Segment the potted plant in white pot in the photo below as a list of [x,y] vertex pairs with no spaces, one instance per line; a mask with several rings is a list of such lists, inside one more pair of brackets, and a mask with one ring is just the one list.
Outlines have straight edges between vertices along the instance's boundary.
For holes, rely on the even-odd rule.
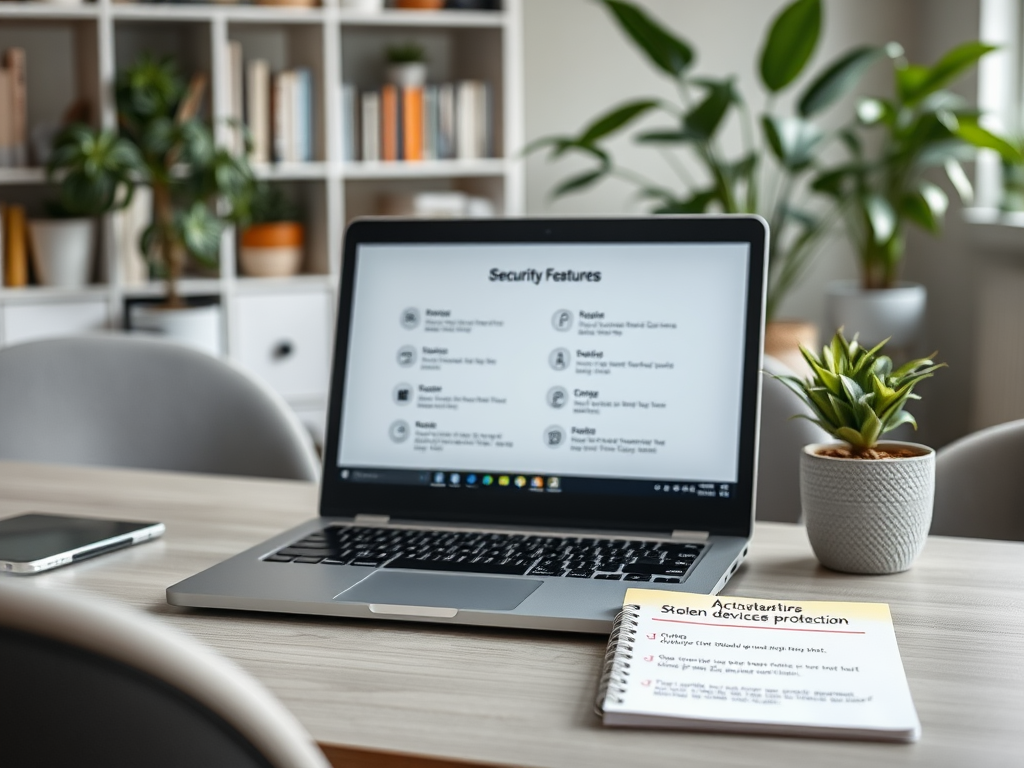
[[806,445],[800,461],[801,501],[809,538],[820,563],[836,571],[871,574],[894,573],[908,569],[922,549],[930,526],[934,492],[934,450],[918,443],[880,441],[881,436],[907,422],[916,428],[915,418],[903,408],[909,400],[920,399],[912,389],[944,365],[929,358],[914,359],[895,369],[889,357],[880,354],[884,341],[869,349],[860,345],[856,337],[848,342],[840,329],[819,357],[805,347],[801,350],[813,374],[805,380],[790,375],[773,376],[788,386],[815,414],[808,418],[841,442]]
[[[766,95],[764,111],[755,116],[748,97],[737,88],[735,75],[710,75],[694,72],[697,55],[693,45],[656,21],[641,6],[617,0],[601,0],[613,19],[679,96],[676,100],[650,96],[620,104],[595,119],[577,134],[544,137],[529,145],[527,152],[550,148],[552,160],[575,153],[594,163],[592,168],[566,179],[552,194],[556,197],[579,191],[606,179],[616,179],[635,187],[639,196],[650,201],[651,213],[759,213],[770,223],[770,246],[766,349],[792,366],[802,366],[797,341],[816,345],[817,329],[808,322],[779,320],[778,314],[784,299],[801,278],[831,227],[839,221],[839,208],[830,198],[818,196],[816,203],[806,182],[815,175],[821,153],[843,137],[820,118],[858,84],[861,75],[872,62],[890,52],[884,47],[857,46],[828,61],[790,100],[777,98],[796,87],[816,49],[820,37],[823,11],[821,0],[794,0],[782,8],[768,29],[755,67]],[[632,138],[640,146],[658,155],[677,179],[668,183],[648,177],[616,161],[613,143],[623,131],[651,118],[659,118],[660,125],[634,130]],[[742,145],[738,152],[723,145],[730,121],[739,125]]]
[[164,298],[152,304],[136,303],[131,306],[131,328],[159,334],[213,353],[220,351],[220,313],[218,305],[191,306],[179,291],[179,282],[190,260],[211,269],[217,268],[222,234],[228,225],[248,217],[255,180],[246,155],[236,155],[215,144],[211,126],[199,116],[206,78],[198,73],[186,84],[172,60],[143,56],[138,62],[118,74],[115,91],[121,135],[137,147],[140,161],[135,171],[137,182],[151,186],[154,200],[153,222],[142,234],[142,251],[167,287]]
[[404,44],[388,47],[386,51],[387,60],[386,77],[388,82],[401,87],[408,88],[422,87],[426,83],[427,75],[427,65],[423,47],[413,42],[409,42]]
[[50,217],[30,220],[28,225],[36,277],[42,285],[79,288],[89,283],[94,268],[97,220],[103,214],[124,207],[130,202],[134,189],[131,172],[139,166],[140,157],[134,145],[109,131],[98,133],[84,124],[72,124],[58,134],[54,141],[47,165],[48,179],[59,182],[59,197],[48,205]]
[[855,121],[843,131],[848,156],[838,164],[824,169],[812,182],[813,189],[832,196],[842,211],[845,227],[859,260],[860,281],[839,281],[829,287],[827,308],[831,327],[843,326],[873,344],[887,337],[898,349],[909,349],[917,339],[925,312],[926,294],[924,286],[900,281],[908,225],[915,225],[933,234],[939,234],[949,202],[946,192],[929,178],[934,170],[942,169],[958,196],[969,203],[973,188],[960,162],[971,158],[977,148],[995,149],[1005,160],[1021,162],[1021,153],[1007,141],[980,127],[979,112],[944,87],[974,67],[977,61],[995,48],[978,42],[967,42],[948,51],[932,66],[911,64],[902,56],[893,57],[894,92],[891,98],[863,98],[857,106]]

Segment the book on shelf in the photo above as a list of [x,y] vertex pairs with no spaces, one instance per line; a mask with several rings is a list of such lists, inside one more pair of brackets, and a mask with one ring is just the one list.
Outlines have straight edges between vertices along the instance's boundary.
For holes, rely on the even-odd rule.
[[246,63],[245,108],[246,121],[253,145],[252,160],[257,163],[269,163],[271,158],[270,95],[270,63],[264,59],[252,59]]
[[[231,41],[229,45],[231,117],[244,116],[253,144],[252,161],[256,163],[281,162],[311,162],[314,158],[314,104],[312,71],[307,67],[299,67],[272,73],[268,61],[264,59],[251,59],[245,63],[241,45]],[[239,152],[242,147],[242,136],[240,131],[231,144]],[[244,95],[241,90],[244,78]]]
[[23,47],[11,47],[4,51],[0,73],[0,167],[24,167],[28,165],[27,92],[26,73],[26,53]]
[[357,125],[361,128],[361,141],[347,144],[353,151],[351,158],[346,149],[345,160],[355,159],[354,151],[357,146],[360,151],[359,159],[366,161],[406,161],[486,158],[494,155],[494,123],[491,90],[488,84],[477,80],[465,80],[456,82],[404,87],[389,83],[342,100],[343,143],[347,134],[345,127]]
[[4,218],[4,265],[3,284],[8,287],[25,287],[28,283],[28,252],[26,212],[22,205],[7,204]]
[[357,93],[355,86],[351,83],[342,83],[339,87],[339,91],[337,103],[340,117],[336,123],[341,127],[342,135],[342,159],[347,162],[355,160],[359,156],[358,151],[359,142],[358,127],[356,120],[357,111],[356,102]]
[[888,606],[881,603],[798,601],[717,596],[636,588],[627,590],[624,607],[614,622],[595,706],[605,725],[912,742],[920,737],[920,725],[905,676]]

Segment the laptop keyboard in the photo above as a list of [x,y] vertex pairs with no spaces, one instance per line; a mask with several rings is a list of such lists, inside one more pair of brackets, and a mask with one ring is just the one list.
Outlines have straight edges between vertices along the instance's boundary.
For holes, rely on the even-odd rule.
[[355,566],[511,575],[521,575],[668,583],[679,583],[704,548],[701,544],[658,541],[603,539],[349,526],[330,526],[291,544],[263,558],[265,562]]

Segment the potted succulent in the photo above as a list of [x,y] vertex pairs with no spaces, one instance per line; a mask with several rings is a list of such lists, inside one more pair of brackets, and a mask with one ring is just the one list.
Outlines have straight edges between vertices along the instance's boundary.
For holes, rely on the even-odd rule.
[[895,347],[906,348],[913,343],[923,320],[926,298],[925,286],[900,282],[908,226],[914,225],[934,234],[940,233],[949,201],[946,192],[929,178],[934,169],[942,169],[959,197],[969,203],[973,188],[960,162],[971,158],[977,148],[995,149],[1008,162],[1021,162],[1021,151],[979,125],[979,111],[945,88],[995,48],[978,42],[967,42],[948,51],[932,66],[911,64],[901,55],[892,57],[894,92],[890,98],[864,98],[859,101],[854,122],[844,130],[847,157],[820,172],[811,183],[814,189],[832,197],[841,211],[846,230],[858,255],[861,279],[831,285],[828,305],[832,327],[844,326],[857,332],[870,344],[889,337]]
[[280,277],[294,275],[301,268],[303,257],[304,229],[298,207],[289,200],[280,187],[261,181],[257,186],[252,200],[248,226],[243,229],[240,236],[239,261],[240,269],[243,274],[256,277]]
[[130,321],[132,328],[161,334],[212,352],[220,350],[220,318],[218,305],[191,307],[179,292],[179,282],[190,260],[212,269],[217,267],[222,233],[229,224],[247,218],[255,181],[246,155],[237,155],[215,145],[211,126],[199,117],[206,80],[200,73],[186,83],[172,60],[145,56],[118,74],[115,91],[121,135],[137,148],[139,161],[133,171],[137,182],[151,186],[154,200],[153,222],[142,234],[142,250],[158,275],[165,279],[166,295],[153,304],[132,303]]
[[48,178],[53,181],[59,180],[59,197],[48,205],[49,218],[30,220],[28,226],[35,272],[40,284],[64,287],[82,287],[88,283],[93,271],[96,237],[96,221],[100,215],[127,206],[135,189],[131,174],[139,165],[139,155],[134,145],[109,131],[98,133],[85,125],[76,123],[69,126],[58,134],[54,141],[47,166]]
[[884,434],[903,424],[917,425],[913,416],[904,409],[908,401],[920,399],[912,389],[944,365],[929,358],[914,359],[895,369],[889,357],[880,354],[884,341],[869,349],[860,345],[856,336],[848,342],[841,328],[819,357],[805,347],[801,350],[812,373],[806,380],[787,375],[772,376],[785,384],[811,409],[814,417],[805,416],[841,442],[806,446],[801,457],[800,475],[802,508],[811,545],[821,564],[834,570],[855,573],[893,573],[908,569],[923,547],[930,526],[934,492],[934,450],[918,443],[879,441]]
[[[582,190],[606,178],[617,178],[635,187],[654,213],[761,213],[771,226],[767,320],[775,321],[783,299],[798,281],[832,225],[838,221],[837,205],[810,206],[805,183],[814,173],[821,151],[842,138],[818,119],[855,86],[868,65],[887,53],[884,48],[856,47],[827,63],[794,98],[795,111],[784,110],[776,96],[791,88],[804,71],[817,46],[823,21],[821,0],[794,0],[775,17],[760,50],[758,73],[767,97],[767,107],[756,119],[746,97],[737,88],[734,76],[709,76],[694,73],[695,48],[649,16],[641,7],[625,1],[601,0],[623,31],[680,95],[676,103],[657,96],[624,102],[598,117],[576,134],[545,137],[528,146],[527,152],[549,147],[552,159],[575,153],[592,161],[595,167],[566,180],[554,192],[555,197]],[[664,164],[679,177],[672,187],[617,164],[607,142],[640,119],[657,115],[664,120],[662,128],[634,130],[633,141],[664,158]],[[743,149],[738,153],[727,153],[722,145],[724,126],[733,118],[740,122]],[[803,324],[795,329],[797,338],[816,338],[815,327]],[[686,163],[699,165],[698,173],[690,173]],[[781,336],[792,336],[794,328],[787,328]]]
[[388,47],[386,53],[387,59],[386,78],[388,82],[401,87],[421,87],[426,83],[427,71],[424,49],[413,41],[406,44]]

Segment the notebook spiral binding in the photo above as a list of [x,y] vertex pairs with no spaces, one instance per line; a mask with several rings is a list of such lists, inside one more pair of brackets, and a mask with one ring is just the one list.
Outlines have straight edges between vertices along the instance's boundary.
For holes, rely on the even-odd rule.
[[605,702],[610,695],[617,704],[622,702],[622,696],[626,690],[626,680],[630,673],[632,654],[637,631],[640,606],[636,604],[625,604],[613,622],[595,702],[595,711],[599,716],[603,715]]

